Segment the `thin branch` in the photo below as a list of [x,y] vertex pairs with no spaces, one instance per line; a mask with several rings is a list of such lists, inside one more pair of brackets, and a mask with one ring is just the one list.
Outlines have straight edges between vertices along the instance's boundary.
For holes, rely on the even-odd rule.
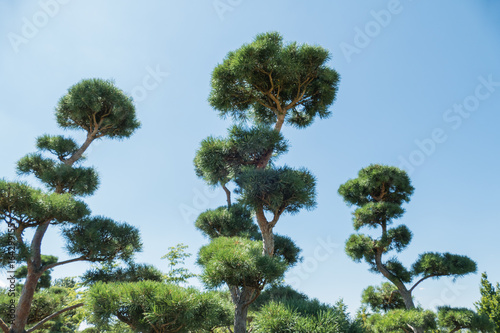
[[231,194],[230,190],[226,187],[224,183],[221,182],[221,185],[226,194],[227,202],[228,209],[231,208]]
[[35,325],[26,331],[26,333],[29,333],[35,331],[35,330],[46,322],[59,315],[67,311],[80,307],[84,305],[84,303],[79,303],[74,305],[63,309],[53,314],[46,317]]
[[444,276],[449,275],[447,274],[432,274],[427,276],[426,276],[422,278],[418,281],[412,287],[409,291],[410,291],[410,293],[415,289],[417,285],[421,283],[423,281],[429,278],[433,277]]
[[43,268],[42,266],[42,272],[46,271],[46,270],[54,268],[54,267],[70,263],[78,261],[83,261],[87,259],[87,256],[82,256],[80,257],[64,261],[58,262],[44,266]]
[[9,333],[9,328],[7,324],[0,318],[0,327],[4,333]]

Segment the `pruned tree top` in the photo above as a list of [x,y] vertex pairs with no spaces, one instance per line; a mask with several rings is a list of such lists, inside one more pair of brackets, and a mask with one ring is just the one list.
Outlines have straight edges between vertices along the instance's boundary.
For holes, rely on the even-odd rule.
[[[339,188],[339,193],[349,205],[362,206],[371,203],[385,202],[400,205],[409,201],[414,189],[411,183],[410,179],[405,171],[394,167],[374,164],[360,170],[358,174],[358,178],[349,180]],[[398,210],[397,215],[402,214]]]
[[131,97],[127,96],[124,92],[115,86],[113,81],[94,78],[92,79],[85,79],[79,82],[68,89],[68,93],[59,100],[56,110],[56,119],[59,125],[64,128],[75,129],[82,129],[86,131],[96,138],[105,136],[111,138],[127,138],[140,126],[140,122],[136,119],[135,108]]
[[279,257],[270,257],[262,254],[262,242],[255,241],[240,237],[219,237],[212,240],[211,243],[201,248],[198,257],[198,264],[203,267],[203,273],[201,277],[203,281],[208,287],[217,288],[225,283],[234,286],[245,286],[254,288],[261,290],[265,284],[282,277],[288,266],[286,262]]
[[238,120],[243,120],[251,117],[258,123],[272,124],[277,122],[281,119],[296,127],[305,127],[311,124],[316,117],[325,118],[331,114],[328,108],[334,101],[337,93],[339,77],[338,73],[326,65],[330,57],[328,51],[321,47],[294,43],[284,43],[281,35],[276,32],[258,34],[252,43],[244,45],[236,51],[229,52],[224,61],[215,68],[212,74],[212,88],[209,99],[211,106],[218,111],[221,117],[230,116]]

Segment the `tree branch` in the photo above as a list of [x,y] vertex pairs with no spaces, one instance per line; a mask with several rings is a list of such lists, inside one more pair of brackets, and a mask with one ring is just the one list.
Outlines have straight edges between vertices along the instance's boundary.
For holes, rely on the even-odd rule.
[[444,276],[449,275],[447,274],[433,274],[426,276],[422,278],[413,285],[409,291],[410,291],[410,293],[415,289],[417,285],[421,283],[423,281],[429,278],[433,277]]
[[26,333],[29,333],[35,331],[35,330],[46,322],[59,315],[67,311],[80,307],[84,305],[84,303],[79,303],[74,305],[63,309],[53,314],[46,317],[35,325],[26,331]]
[[51,269],[58,266],[74,262],[79,261],[83,261],[87,259],[87,256],[83,256],[76,258],[60,262],[58,262],[44,266],[43,266],[41,271],[44,272],[49,269]]
[[231,207],[231,193],[225,185],[225,184],[221,182],[221,185],[226,194],[228,209]]
[[4,333],[9,333],[9,328],[5,322],[0,318],[0,327]]

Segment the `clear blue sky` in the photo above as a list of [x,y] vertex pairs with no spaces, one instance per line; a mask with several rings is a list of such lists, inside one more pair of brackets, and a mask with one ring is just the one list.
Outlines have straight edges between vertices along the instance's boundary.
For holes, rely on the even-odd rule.
[[[353,231],[349,209],[336,192],[340,184],[356,176],[358,170],[374,162],[404,167],[410,171],[415,193],[402,220],[414,233],[413,241],[400,258],[409,266],[422,251],[438,251],[465,254],[477,261],[479,273],[450,283],[450,279],[427,281],[415,293],[416,301],[427,307],[444,304],[470,307],[479,297],[480,272],[487,271],[491,281],[500,281],[499,249],[500,214],[498,209],[500,122],[500,2],[491,0],[465,1],[289,1],[281,0],[151,1],[43,0],[39,1],[0,1],[0,140],[1,146],[0,177],[16,181],[15,162],[33,149],[36,135],[63,133],[56,125],[52,112],[58,100],[71,85],[87,77],[113,78],[118,86],[135,97],[142,127],[129,141],[103,141],[90,150],[87,163],[96,166],[103,182],[95,196],[86,199],[94,214],[105,215],[139,227],[145,248],[136,261],[151,263],[166,271],[166,262],[159,260],[169,247],[181,242],[189,245],[188,269],[199,272],[193,261],[199,248],[207,242],[192,224],[198,212],[225,204],[221,191],[211,192],[194,174],[192,160],[201,140],[210,135],[223,135],[229,123],[218,118],[207,102],[211,71],[228,53],[265,31],[280,31],[288,41],[321,45],[332,52],[330,65],[342,75],[339,91],[330,119],[318,121],[305,130],[283,129],[291,144],[290,152],[279,161],[295,167],[306,167],[317,176],[318,207],[313,211],[283,217],[275,231],[290,236],[303,249],[304,263],[289,272],[286,280],[310,296],[332,303],[343,297],[352,313],[359,307],[361,290],[383,280],[368,271],[366,263],[353,263],[343,252],[344,242]],[[42,245],[45,253],[65,257],[57,229],[52,229]],[[57,277],[82,274],[89,265],[75,264],[59,268],[52,274]]]

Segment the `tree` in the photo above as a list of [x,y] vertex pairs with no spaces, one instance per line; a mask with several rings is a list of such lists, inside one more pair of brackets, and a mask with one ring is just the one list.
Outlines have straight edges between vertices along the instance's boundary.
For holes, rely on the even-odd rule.
[[[353,223],[356,231],[363,227],[367,227],[381,230],[381,236],[375,239],[368,235],[359,232],[350,236],[346,243],[346,252],[354,261],[358,262],[364,259],[370,266],[371,271],[382,274],[386,278],[395,286],[404,303],[407,310],[414,310],[415,306],[412,297],[413,290],[426,279],[447,276],[457,278],[476,271],[476,263],[466,256],[444,253],[428,252],[420,255],[411,269],[407,269],[396,257],[384,260],[383,256],[394,249],[398,253],[408,246],[412,237],[410,230],[404,225],[392,228],[390,226],[394,220],[399,218],[404,214],[403,203],[408,202],[414,190],[406,173],[398,168],[380,165],[371,165],[358,173],[358,178],[349,180],[339,188],[339,193],[349,205],[359,206],[353,213]],[[423,328],[418,326],[420,322],[425,322],[425,320],[418,320],[415,325],[408,324],[413,332],[423,332]],[[413,285],[407,286],[414,278],[419,278]],[[391,315],[400,314],[400,310],[393,310]],[[415,318],[416,315],[408,314],[409,318]]]
[[481,287],[480,289],[481,297],[480,301],[475,304],[478,314],[484,315],[488,316],[494,325],[495,332],[500,332],[500,285],[498,282],[495,287],[488,281],[488,277],[486,273],[483,273],[481,280]]
[[184,264],[185,259],[192,255],[189,253],[185,253],[185,249],[189,247],[181,243],[173,247],[169,247],[169,251],[165,255],[160,258],[169,260],[169,270],[165,277],[165,282],[170,283],[177,284],[187,282],[188,279],[197,275],[190,273],[185,267],[174,268],[180,264]]
[[[15,267],[15,263],[22,263],[26,265],[26,278],[15,311],[15,316],[6,320],[11,324],[10,329],[4,321],[0,321],[0,327],[4,332],[17,333],[34,331],[38,324],[26,330],[31,307],[38,282],[46,272],[61,265],[80,261],[99,262],[109,262],[115,259],[129,260],[133,254],[141,248],[139,234],[137,229],[125,223],[118,223],[108,218],[100,216],[90,216],[90,211],[85,203],[77,198],[91,195],[97,189],[99,182],[97,174],[93,168],[80,166],[85,150],[95,141],[102,138],[121,139],[129,137],[140,125],[135,116],[135,108],[130,97],[114,86],[113,82],[99,79],[88,79],[80,82],[71,87],[66,95],[61,98],[56,109],[56,120],[61,128],[82,130],[86,131],[86,140],[80,145],[73,139],[61,136],[44,135],[38,138],[36,143],[38,152],[25,156],[18,163],[17,168],[19,175],[33,175],[47,187],[46,193],[23,183],[0,180],[0,217],[8,228],[0,236],[0,246],[9,255],[2,259],[2,267],[7,268]],[[49,227],[59,228],[66,243],[66,250],[72,259],[48,263],[42,259],[42,241]],[[84,304],[80,303],[59,311],[69,311]],[[33,236],[30,243],[26,238],[31,233]]]
[[[226,194],[227,206],[205,213],[207,219],[198,221],[200,230],[211,229],[209,237],[238,236],[257,238],[250,229],[243,230],[246,236],[227,228],[242,224],[251,225],[250,215],[255,215],[260,234],[263,255],[273,257],[276,253],[277,243],[273,230],[283,213],[295,214],[302,208],[311,209],[315,206],[315,177],[305,169],[293,169],[289,167],[274,167],[273,159],[287,151],[287,144],[280,132],[284,123],[301,128],[308,127],[317,117],[326,119],[330,114],[328,108],[335,100],[339,75],[325,64],[329,59],[328,51],[318,46],[300,45],[293,43],[285,44],[278,32],[259,34],[252,43],[244,45],[236,51],[230,52],[212,73],[212,87],[208,102],[223,117],[229,116],[241,123],[231,127],[227,138],[210,137],[203,140],[194,160],[196,173],[211,186],[221,186]],[[235,318],[235,332],[245,332],[247,308],[259,293],[260,289],[250,290],[248,286],[233,284],[230,288],[236,312],[244,314]],[[235,193],[240,195],[238,202],[242,207],[233,209],[231,190],[227,186],[232,180],[236,186]],[[207,227],[209,222],[208,216],[220,226],[225,226],[225,231]],[[253,126],[244,126],[244,121],[251,121]]]
[[[218,163],[211,168],[204,165],[197,169],[201,175],[223,185],[230,179],[231,172],[221,178],[213,177],[223,171],[232,171],[231,161],[235,161],[239,166],[252,166],[253,178],[241,177],[238,185],[246,192],[259,195],[266,185],[275,186],[271,195],[274,205],[270,206],[249,193],[245,194],[247,200],[253,203],[263,240],[264,251],[269,255],[273,254],[272,230],[283,212],[296,212],[300,206],[312,208],[311,197],[303,202],[286,202],[286,198],[279,200],[276,194],[280,189],[277,180],[281,173],[266,168],[274,153],[283,153],[283,142],[279,134],[284,123],[301,128],[309,126],[316,117],[327,118],[331,112],[327,109],[335,100],[339,78],[338,73],[326,65],[330,57],[329,52],[321,47],[294,43],[284,44],[283,39],[277,32],[259,34],[252,43],[244,45],[239,49],[228,54],[221,64],[216,67],[212,74],[212,87],[209,99],[210,104],[222,117],[229,116],[236,120],[252,119],[256,125],[266,126],[254,128],[248,132],[236,126],[225,144],[235,149],[237,155],[235,160],[223,150]],[[284,169],[283,180],[300,185],[312,186],[313,180],[308,172]],[[252,180],[259,176],[266,176],[264,181],[254,186]],[[269,211],[274,216],[271,221],[266,220],[265,211]],[[274,133],[270,133],[269,125],[273,125]],[[297,207],[290,210],[289,206]],[[308,192],[300,195],[312,194]]]

